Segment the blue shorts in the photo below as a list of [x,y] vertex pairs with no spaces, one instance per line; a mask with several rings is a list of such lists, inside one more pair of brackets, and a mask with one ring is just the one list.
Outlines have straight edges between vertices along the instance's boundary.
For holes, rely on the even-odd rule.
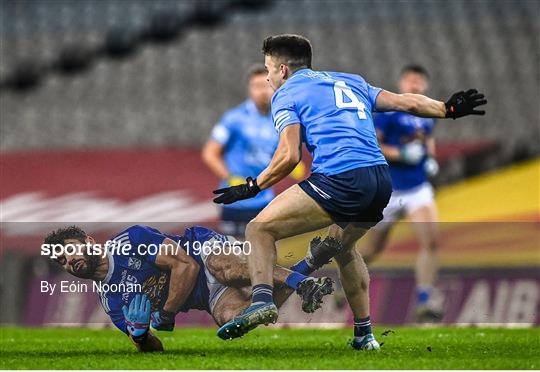
[[389,201],[392,191],[392,183],[387,164],[374,166],[358,168],[328,177],[319,173],[312,173],[310,177],[299,183],[300,187],[324,209],[340,227],[345,228],[348,224],[352,223],[356,226],[369,229],[383,219],[383,211]]

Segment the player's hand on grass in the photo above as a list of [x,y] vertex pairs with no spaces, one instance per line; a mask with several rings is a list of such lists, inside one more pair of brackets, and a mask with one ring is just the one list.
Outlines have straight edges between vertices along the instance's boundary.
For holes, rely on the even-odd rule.
[[246,179],[246,183],[240,185],[234,186],[218,189],[213,191],[214,194],[219,195],[219,196],[212,200],[218,204],[230,204],[240,200],[251,198],[257,195],[261,191],[257,183],[256,179],[249,177]]
[[418,140],[404,145],[400,147],[400,156],[402,161],[407,164],[411,165],[415,165],[422,161],[426,154],[425,146]]
[[485,110],[475,110],[479,106],[485,105],[487,102],[484,95],[480,93],[475,89],[470,89],[466,92],[462,91],[453,94],[445,104],[446,108],[446,117],[454,119],[469,115],[485,115]]
[[128,331],[131,336],[135,338],[139,338],[143,336],[148,332],[151,312],[151,305],[150,301],[145,294],[141,295],[137,294],[131,302],[128,307],[124,305],[122,309],[125,319]]
[[155,329],[161,331],[172,331],[175,326],[175,313],[167,311],[162,309],[158,311],[153,312],[151,316],[151,326]]

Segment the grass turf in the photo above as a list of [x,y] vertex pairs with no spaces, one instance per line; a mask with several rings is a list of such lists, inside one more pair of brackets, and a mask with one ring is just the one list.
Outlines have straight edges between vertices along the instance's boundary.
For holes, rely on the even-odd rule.
[[4,328],[0,328],[0,369],[536,369],[540,368],[540,329],[422,328],[395,327],[383,337],[384,328],[377,328],[374,333],[383,345],[380,352],[364,352],[354,351],[347,345],[351,330],[311,330],[266,328],[253,331],[242,339],[223,341],[217,338],[213,329],[181,328],[172,333],[162,332],[158,334],[167,350],[163,353],[145,354],[137,352],[125,336],[114,330]]

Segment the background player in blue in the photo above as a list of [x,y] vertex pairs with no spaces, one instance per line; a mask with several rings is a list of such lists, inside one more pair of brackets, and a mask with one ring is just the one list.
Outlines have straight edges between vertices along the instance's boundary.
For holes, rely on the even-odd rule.
[[[279,137],[273,126],[270,109],[270,102],[273,92],[266,78],[266,71],[263,64],[253,65],[248,74],[248,99],[241,104],[226,112],[213,129],[210,138],[205,145],[202,152],[202,159],[217,177],[221,180],[220,187],[232,186],[242,184],[247,176],[256,175],[263,171],[270,162],[277,145]],[[269,188],[259,193],[256,197],[230,205],[222,206],[220,232],[240,238],[244,235],[246,224],[260,212],[275,196],[273,189]],[[296,173],[302,172],[297,169]]]
[[[354,248],[356,241],[383,218],[382,213],[391,195],[392,187],[387,164],[378,144],[371,115],[372,111],[402,111],[425,117],[441,118],[448,117],[456,118],[471,114],[485,114],[475,108],[488,102],[475,90],[456,93],[445,103],[417,94],[396,94],[373,87],[358,75],[333,72],[318,72],[311,69],[312,48],[308,39],[298,35],[279,35],[265,38],[263,47],[269,82],[276,91],[272,99],[272,112],[274,123],[280,135],[280,141],[271,163],[256,179],[248,177],[245,184],[216,190],[214,202],[227,204],[255,196],[261,191],[273,185],[287,175],[301,159],[301,141],[305,142],[314,159],[311,177],[277,196],[246,228],[246,239],[252,243],[253,250],[248,259],[253,292],[251,305],[239,316],[221,328],[237,330],[236,335],[243,334],[277,316],[277,310],[272,297],[272,273],[276,258],[275,241],[330,226],[329,235],[341,243],[335,257],[339,268],[341,281],[355,318],[354,337],[352,345],[355,349],[373,350],[380,348],[372,333],[369,315],[369,276],[362,258]],[[320,245],[331,243],[326,238]]]
[[[248,73],[248,99],[239,105],[226,112],[213,129],[210,138],[203,148],[202,157],[205,163],[220,180],[220,187],[231,186],[241,184],[248,175],[260,173],[269,163],[278,142],[278,136],[273,127],[270,110],[270,100],[273,93],[265,78],[266,72],[263,65],[254,65]],[[268,188],[250,200],[245,200],[237,204],[223,207],[221,213],[221,232],[239,237],[243,236],[246,224],[253,218],[276,196],[272,188]]]
[[[443,313],[429,301],[437,277],[438,265],[436,239],[437,210],[435,205],[433,189],[428,180],[428,176],[433,176],[438,169],[435,159],[435,140],[433,136],[434,120],[429,118],[420,118],[404,112],[388,112],[375,115],[375,126],[382,151],[389,163],[393,186],[393,193],[388,204],[383,213],[384,219],[372,229],[365,240],[366,244],[359,248],[367,265],[385,248],[392,225],[403,216],[411,221],[419,240],[420,248],[416,264],[417,300],[416,318],[420,322],[440,321]],[[410,65],[403,68],[400,75],[399,86],[400,93],[424,94],[428,88],[429,78],[427,71],[420,65]]]
[[[245,256],[239,249],[244,246],[235,239],[198,226],[187,228],[182,236],[167,234],[148,226],[134,225],[119,233],[107,243],[97,246],[94,239],[76,225],[54,231],[45,238],[45,244],[57,244],[62,246],[90,244],[104,250],[106,254],[92,254],[86,249],[76,252],[66,252],[55,259],[67,272],[78,277],[118,286],[120,291],[99,292],[101,304],[117,328],[128,335],[140,351],[163,351],[162,343],[149,330],[150,325],[157,330],[172,331],[175,324],[175,314],[193,309],[205,310],[211,314],[219,326],[229,321],[250,303],[250,280]],[[276,266],[274,271],[276,288],[275,295],[278,306],[284,302],[294,290],[301,296],[303,311],[312,312],[319,308],[324,295],[331,293],[332,283],[329,278],[313,278],[308,275],[327,262],[328,253],[322,252],[316,257],[310,257],[311,267],[296,272],[294,277],[301,280],[294,282],[289,281],[291,270]],[[231,337],[226,333],[219,333],[220,338],[227,339]],[[236,244],[237,250],[226,249],[227,241],[229,246]],[[211,251],[217,245],[222,246],[223,250]],[[209,250],[200,250],[202,242]],[[124,288],[130,285],[134,290]]]

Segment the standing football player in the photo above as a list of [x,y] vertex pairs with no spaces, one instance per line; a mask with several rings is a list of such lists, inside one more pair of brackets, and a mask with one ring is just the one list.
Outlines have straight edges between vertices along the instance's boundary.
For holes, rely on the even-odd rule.
[[[375,126],[381,149],[388,162],[394,190],[389,202],[383,213],[384,219],[370,231],[366,240],[367,244],[358,249],[368,265],[385,248],[391,229],[401,217],[406,217],[412,224],[420,244],[420,250],[417,258],[416,267],[417,298],[416,317],[418,322],[434,322],[442,320],[441,310],[433,307],[429,300],[437,277],[438,266],[436,234],[437,210],[434,200],[434,191],[427,178],[435,175],[438,169],[438,165],[435,159],[435,140],[433,136],[434,120],[430,118],[420,118],[404,112],[387,112],[375,116]],[[423,94],[428,90],[429,78],[427,70],[420,65],[409,65],[402,69],[399,81],[399,89],[402,94]]]
[[[279,313],[272,297],[272,280],[273,266],[276,260],[276,241],[332,225],[329,231],[332,241],[338,241],[335,258],[339,268],[341,282],[355,318],[353,345],[354,349],[377,350],[379,345],[372,334],[369,307],[369,274],[361,256],[354,248],[356,241],[383,218],[382,213],[390,198],[392,187],[388,166],[378,144],[371,111],[402,111],[420,116],[438,118],[450,117],[456,118],[471,114],[485,114],[475,108],[488,102],[475,90],[456,93],[445,103],[417,94],[395,94],[369,85],[361,76],[345,73],[315,71],[311,69],[312,48],[308,39],[298,35],[278,35],[265,38],[263,45],[268,79],[275,92],[272,98],[272,115],[275,126],[280,135],[278,147],[269,166],[255,179],[248,176],[244,184],[216,190],[214,202],[228,204],[252,197],[285,177],[301,159],[301,145],[302,139],[313,156],[312,173],[310,177],[280,194],[254,219],[246,227],[246,238],[253,246],[248,262],[253,292],[251,305],[240,315],[220,328],[237,330],[235,336],[240,336],[259,325],[275,319]],[[302,260],[296,267],[309,264],[309,260]],[[317,250],[313,246],[308,256]]]

